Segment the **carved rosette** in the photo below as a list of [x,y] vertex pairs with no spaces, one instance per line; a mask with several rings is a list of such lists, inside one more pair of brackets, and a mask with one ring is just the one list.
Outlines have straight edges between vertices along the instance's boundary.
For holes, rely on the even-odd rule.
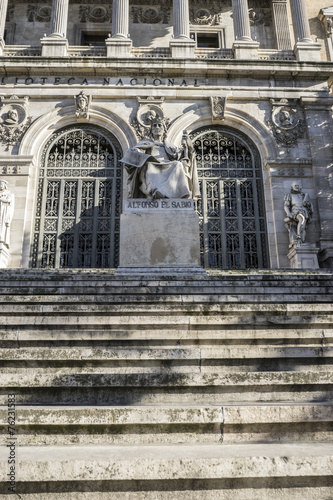
[[112,7],[108,5],[109,6],[94,6],[82,5],[79,10],[80,20],[81,23],[89,22],[96,23],[105,23],[112,22]]
[[3,144],[6,144],[8,150],[10,146],[16,145],[21,139],[23,135],[32,123],[32,117],[28,116],[28,97],[20,98],[14,95],[9,98],[1,98],[0,131],[0,139]]
[[137,136],[139,140],[148,139],[150,135],[152,121],[157,117],[161,118],[164,122],[167,130],[169,126],[169,119],[165,118],[164,113],[161,106],[163,103],[163,98],[149,98],[151,97],[144,98],[138,97],[138,107],[136,115],[131,121],[131,125],[135,131]]
[[289,148],[297,146],[298,139],[304,137],[305,129],[304,121],[300,118],[296,103],[289,101],[286,98],[279,101],[271,100],[272,108],[272,119],[267,121],[267,124],[270,128],[275,138],[280,145]]

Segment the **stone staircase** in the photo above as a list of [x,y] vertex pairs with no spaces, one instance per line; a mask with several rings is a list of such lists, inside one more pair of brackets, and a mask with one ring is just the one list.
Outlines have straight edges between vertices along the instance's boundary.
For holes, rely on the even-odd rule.
[[[211,272],[205,277],[122,277],[107,271],[57,271],[5,270],[0,272],[0,417],[1,435],[0,498],[38,499],[75,500],[88,499],[202,500],[219,499],[245,500],[333,499],[333,389],[332,364],[333,272],[326,270],[315,272],[287,271],[237,272]],[[15,491],[8,491],[9,443],[15,442]],[[10,394],[15,394],[15,418],[13,435],[9,435],[7,402]]]

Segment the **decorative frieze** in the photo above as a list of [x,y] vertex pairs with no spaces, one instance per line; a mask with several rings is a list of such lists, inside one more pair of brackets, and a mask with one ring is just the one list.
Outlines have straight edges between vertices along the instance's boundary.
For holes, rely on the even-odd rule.
[[280,145],[289,148],[297,146],[298,139],[303,137],[305,132],[305,125],[304,121],[300,116],[300,112],[295,101],[289,101],[286,99],[277,100],[271,99],[272,113],[271,120],[267,120],[267,124],[270,128],[275,138]]
[[203,26],[205,25],[212,26],[221,24],[222,20],[222,16],[219,9],[213,6],[209,5],[202,6],[199,8],[195,8],[191,5],[189,13],[190,24],[195,25],[199,25]]
[[27,12],[27,18],[28,22],[50,22],[51,18],[51,7],[47,5],[40,6],[36,5],[28,5]]
[[167,24],[170,22],[171,14],[171,10],[169,6],[165,6],[161,5],[162,6],[150,6],[146,7],[138,6],[132,6],[131,10],[132,22],[135,23],[157,24],[159,23],[163,24]]
[[94,23],[105,23],[112,22],[112,8],[110,5],[106,6],[100,6],[92,7],[89,5],[82,5],[79,10],[80,20],[81,23],[89,22]]

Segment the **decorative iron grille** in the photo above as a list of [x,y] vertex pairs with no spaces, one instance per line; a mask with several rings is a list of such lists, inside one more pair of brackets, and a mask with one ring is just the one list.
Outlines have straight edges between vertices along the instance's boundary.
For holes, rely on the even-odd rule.
[[119,161],[122,157],[120,145],[114,136],[101,129],[87,125],[59,130],[50,140],[44,149],[39,176],[39,181],[32,253],[32,267],[51,268],[106,268],[118,266],[122,178],[122,169]]
[[202,264],[205,268],[226,269],[243,269],[264,268],[268,267],[268,256],[262,175],[260,157],[254,145],[242,134],[227,128],[205,128],[197,130],[191,135],[196,152],[196,157],[202,198],[195,203],[200,222],[200,247]]

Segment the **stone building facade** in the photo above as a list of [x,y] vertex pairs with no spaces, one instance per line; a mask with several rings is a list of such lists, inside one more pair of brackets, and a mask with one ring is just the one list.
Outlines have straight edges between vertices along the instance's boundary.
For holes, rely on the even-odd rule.
[[[88,2],[63,0],[45,1],[0,0],[0,98],[0,173],[15,201],[10,228],[10,243],[1,245],[1,266],[15,268],[113,268],[119,265],[122,206],[128,196],[126,173],[121,161],[126,151],[148,135],[150,116],[161,116],[167,125],[167,140],[179,147],[184,129],[188,132],[195,148],[201,196],[194,204],[200,218],[201,263],[207,269],[278,269],[294,267],[333,267],[332,181],[332,100],[329,89],[332,73],[333,8],[328,1],[286,0],[229,0],[205,2],[198,0],[166,0],[161,3],[121,0]],[[313,207],[312,221],[307,226],[305,261],[295,259],[289,240],[283,201],[293,182],[297,182],[308,195]]]

